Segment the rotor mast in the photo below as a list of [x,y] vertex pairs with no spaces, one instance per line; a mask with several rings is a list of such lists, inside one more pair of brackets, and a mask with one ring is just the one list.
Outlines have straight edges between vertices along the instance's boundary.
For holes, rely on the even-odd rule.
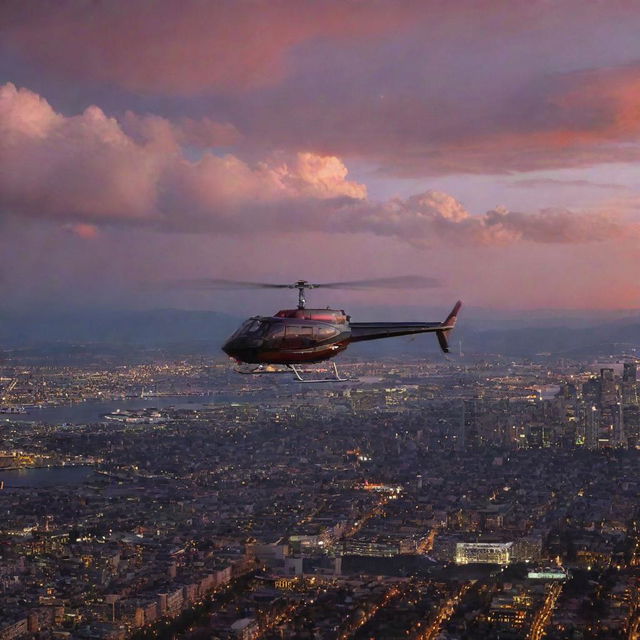
[[305,308],[306,301],[304,293],[305,289],[309,289],[314,288],[314,285],[308,282],[303,280],[299,280],[291,287],[298,289],[298,309],[301,310]]

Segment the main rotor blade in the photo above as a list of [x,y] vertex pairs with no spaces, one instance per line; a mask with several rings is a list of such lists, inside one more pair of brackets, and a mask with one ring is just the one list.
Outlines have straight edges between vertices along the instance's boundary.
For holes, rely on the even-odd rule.
[[229,280],[223,279],[218,279],[202,278],[204,279],[180,280],[173,283],[173,285],[190,289],[204,290],[227,289],[284,289],[291,288],[291,285],[255,282]]
[[229,290],[248,289],[295,289],[301,287],[307,289],[323,288],[342,289],[393,288],[397,289],[428,288],[438,287],[441,283],[435,278],[414,275],[350,281],[326,283],[312,283],[302,280],[289,284],[270,283],[210,278],[180,280],[169,283],[170,288],[182,288],[194,290],[216,290],[225,289]]
[[384,278],[351,281],[314,284],[310,287],[315,288],[350,289],[373,288],[396,288],[400,289],[423,288],[432,288],[441,286],[441,282],[435,278],[412,275],[408,276],[400,276]]

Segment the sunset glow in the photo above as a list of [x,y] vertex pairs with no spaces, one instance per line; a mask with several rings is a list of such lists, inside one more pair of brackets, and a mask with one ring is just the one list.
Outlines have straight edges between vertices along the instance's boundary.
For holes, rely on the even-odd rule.
[[[274,281],[351,279],[413,273],[441,278],[444,286],[429,293],[429,303],[446,306],[460,297],[471,306],[506,308],[634,309],[638,307],[640,111],[640,10],[633,2],[369,2],[170,2],[37,2],[5,1],[0,9],[0,246],[3,257],[0,288],[9,305],[158,305],[158,300],[140,301],[139,282],[203,276]],[[402,301],[402,296],[367,292],[356,297],[363,305]],[[237,301],[212,299],[199,303],[214,309]],[[189,305],[193,300],[172,299],[168,304]]]

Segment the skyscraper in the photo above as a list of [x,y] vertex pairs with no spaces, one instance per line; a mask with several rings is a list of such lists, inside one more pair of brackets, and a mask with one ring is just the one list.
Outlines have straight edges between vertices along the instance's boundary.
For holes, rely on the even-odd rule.
[[602,406],[615,404],[618,398],[617,395],[617,387],[613,368],[602,368],[600,378],[600,403]]
[[624,363],[622,383],[622,400],[624,404],[637,404],[638,400],[637,391],[637,363],[633,362]]
[[462,401],[460,422],[455,447],[458,451],[467,448],[476,448],[479,444],[479,435],[478,424],[480,412],[479,401],[474,399],[472,400],[464,400]]
[[623,407],[622,403],[618,403],[614,421],[614,425],[612,442],[613,446],[622,446],[626,445],[624,418]]
[[597,409],[595,406],[587,407],[585,415],[585,444],[588,449],[595,449],[598,447],[599,433],[599,424],[600,422]]
[[626,381],[631,381],[635,383],[637,379],[637,362],[628,362],[623,364],[623,381],[628,382]]

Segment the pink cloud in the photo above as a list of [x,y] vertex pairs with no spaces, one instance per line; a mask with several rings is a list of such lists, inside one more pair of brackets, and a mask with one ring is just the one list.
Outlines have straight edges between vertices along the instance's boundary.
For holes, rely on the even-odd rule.
[[[266,157],[265,149],[305,150],[320,156],[363,159],[391,174],[409,176],[461,173],[487,174],[638,160],[638,99],[640,88],[636,46],[640,15],[630,2],[590,3],[574,0],[557,3],[510,3],[482,0],[471,3],[420,2],[409,0],[374,3],[282,0],[245,3],[158,0],[152,4],[118,1],[88,4],[77,0],[62,0],[51,6],[36,2],[6,0],[0,8],[1,43],[16,60],[15,69],[49,84],[72,82],[77,101],[89,105],[92,92],[125,88],[129,95],[182,96],[185,113],[170,102],[172,140],[197,147],[238,145],[246,156]],[[575,47],[575,41],[589,42],[589,47]],[[147,118],[146,127],[163,126]],[[209,116],[191,118],[192,111]]]
[[472,215],[454,197],[440,192],[428,191],[405,199],[395,199],[375,207],[357,205],[351,215],[345,215],[341,222],[351,231],[367,230],[378,235],[393,237],[418,247],[432,246],[440,241],[450,245],[471,246],[504,246],[519,243],[562,244],[577,244],[607,241],[638,237],[640,233],[638,226],[604,212],[573,212],[568,210],[550,209],[527,213],[513,212],[501,207],[481,215]]
[[[312,150],[363,160],[389,174],[405,177],[454,174],[499,174],[568,167],[587,167],[602,163],[640,161],[640,65],[622,67],[540,75],[524,80],[502,70],[484,69],[464,87],[442,80],[442,70],[428,68],[414,78],[415,85],[405,92],[385,86],[384,78],[377,87],[372,81],[355,86],[361,91],[347,91],[346,80],[327,81],[336,98],[313,105],[294,83],[264,100],[246,139],[266,141],[288,147],[303,139]],[[275,99],[287,103],[295,118],[287,120],[273,107]],[[429,82],[438,85],[438,90],[425,90]],[[411,75],[400,65],[398,75]]]
[[[640,65],[634,64],[616,68],[599,69],[554,75],[539,86],[537,94],[527,95],[530,104],[516,102],[510,105],[511,117],[503,124],[486,119],[484,126],[488,131],[468,129],[461,140],[442,140],[431,149],[437,155],[432,164],[435,173],[463,172],[478,173],[497,173],[567,167],[582,167],[611,162],[634,162],[640,159]],[[399,172],[412,172],[412,161],[399,158]],[[430,150],[425,146],[424,152],[427,156]]]
[[131,111],[126,111],[120,123],[125,133],[139,143],[163,143],[169,148],[176,148],[180,146],[189,146],[199,149],[205,149],[215,147],[227,147],[233,145],[242,139],[242,135],[234,125],[228,122],[218,122],[208,117],[197,120],[192,118],[182,117],[172,121],[160,116],[152,114],[139,115]]
[[300,2],[289,0],[243,3],[158,0],[151,5],[118,1],[92,5],[72,0],[63,0],[50,7],[31,2],[8,2],[0,15],[7,42],[32,62],[62,77],[90,79],[119,85],[131,90],[153,93],[190,94],[213,88],[232,90],[270,85],[281,80],[286,72],[286,53],[297,44],[312,38],[358,38],[385,31],[407,20],[409,5],[380,3],[366,6],[353,2]]
[[[379,203],[368,199],[365,185],[349,179],[347,167],[340,158],[308,152],[272,152],[262,160],[249,162],[234,154],[218,155],[207,149],[197,161],[188,160],[183,151],[184,121],[173,122],[159,116],[126,114],[122,123],[93,105],[79,115],[66,117],[54,111],[46,101],[32,92],[9,84],[0,87],[0,204],[5,211],[18,215],[72,223],[80,236],[89,237],[98,225],[126,225],[181,232],[199,231],[230,234],[273,234],[310,231],[333,233],[366,233],[395,238],[419,248],[442,242],[452,245],[504,245],[516,243],[579,243],[604,241],[638,235],[636,227],[611,214],[550,209],[525,214],[499,209],[474,216],[449,194],[431,191]],[[203,126],[216,129],[211,120]]]
[[[166,119],[150,116],[139,118],[127,116],[125,127],[95,106],[87,108],[81,115],[66,117],[55,112],[47,102],[32,92],[8,84],[0,88],[0,157],[3,169],[0,175],[0,202],[7,210],[18,214],[95,223],[124,223],[189,230],[192,225],[214,231],[219,228],[231,229],[246,224],[236,215],[245,207],[337,198],[363,198],[367,194],[363,186],[348,180],[346,168],[338,159],[306,153],[273,155],[263,161],[252,165],[231,154],[220,157],[207,151],[197,163],[187,160],[180,149],[184,139],[183,122],[175,126]],[[128,133],[132,128],[136,128],[136,135]],[[211,129],[211,121],[204,124]]]

